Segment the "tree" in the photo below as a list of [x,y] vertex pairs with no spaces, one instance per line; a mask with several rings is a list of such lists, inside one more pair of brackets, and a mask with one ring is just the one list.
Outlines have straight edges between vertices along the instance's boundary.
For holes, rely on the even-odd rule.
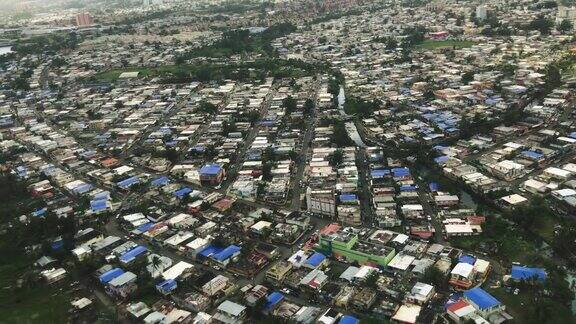
[[343,156],[343,152],[341,149],[337,149],[330,155],[329,160],[329,164],[334,167],[336,168],[340,166],[342,164],[344,155]]
[[447,286],[447,280],[445,275],[439,269],[434,266],[429,266],[425,271],[421,280],[423,282],[434,286],[439,290],[446,290]]
[[201,100],[198,106],[198,110],[201,112],[207,113],[210,114],[214,114],[216,113],[218,109],[217,106],[205,100]]
[[282,100],[282,105],[284,108],[287,114],[289,114],[297,110],[297,100],[291,96],[288,96]]
[[344,122],[340,121],[337,121],[334,125],[334,130],[332,136],[332,142],[336,144],[339,147],[344,147],[349,146],[353,144],[345,128]]
[[463,83],[466,84],[467,84],[474,80],[474,77],[475,73],[471,71],[468,71],[463,74],[461,78]]
[[538,31],[543,35],[548,35],[554,25],[553,21],[543,15],[540,15],[534,19],[528,26],[529,29]]
[[114,105],[114,106],[116,109],[120,109],[124,107],[124,105],[122,101],[116,101]]
[[572,30],[573,28],[573,24],[570,20],[566,19],[563,19],[560,23],[557,28],[559,32],[566,33]]
[[311,99],[309,98],[305,100],[304,107],[304,112],[303,112],[305,116],[308,116],[312,115],[313,111],[314,111],[315,105],[314,101]]

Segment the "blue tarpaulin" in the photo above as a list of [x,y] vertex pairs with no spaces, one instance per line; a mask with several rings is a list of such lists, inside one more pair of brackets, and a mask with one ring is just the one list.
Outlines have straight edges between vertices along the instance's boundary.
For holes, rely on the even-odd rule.
[[156,223],[152,222],[149,222],[138,226],[136,229],[138,231],[142,233],[147,231]]
[[343,315],[338,323],[341,324],[356,324],[360,322],[356,317],[349,315]]
[[326,256],[320,253],[316,252],[311,256],[309,257],[305,263],[305,264],[315,268],[316,267],[318,267],[326,258]]
[[390,170],[384,169],[373,169],[375,170],[371,170],[371,177],[374,178],[383,178],[391,174]]
[[430,184],[429,182],[429,189],[434,192],[439,190],[439,184],[435,182],[431,182]]
[[545,269],[539,268],[533,268],[521,266],[513,265],[511,272],[511,277],[516,280],[527,280],[535,278],[539,281],[544,281],[547,276]]
[[103,191],[98,193],[93,196],[93,200],[99,200],[106,199],[106,200],[110,198],[110,192],[108,191]]
[[404,185],[400,187],[400,191],[404,192],[408,192],[415,191],[417,190],[417,186],[413,185]]
[[163,186],[169,183],[169,179],[167,176],[163,176],[156,179],[154,179],[151,183],[152,186]]
[[450,159],[449,156],[439,156],[441,157],[437,157],[433,160],[438,164],[441,164],[446,162]]
[[350,202],[355,201],[357,200],[357,196],[354,194],[341,194],[339,197],[340,201],[343,202]]
[[212,258],[218,261],[223,261],[229,258],[235,254],[235,253],[240,252],[241,248],[235,245],[230,245],[221,251],[212,255]]
[[44,216],[47,211],[47,207],[46,209],[45,207],[40,209],[35,210],[32,214],[34,217],[40,217]]
[[90,202],[91,210],[94,212],[98,212],[104,210],[108,208],[108,200],[106,199],[101,199],[97,200],[93,200]]
[[199,173],[202,175],[216,175],[221,171],[222,167],[218,164],[207,164],[200,169]]
[[526,157],[533,159],[538,160],[544,157],[544,155],[540,153],[534,151],[526,150],[527,151],[522,151],[521,154]]
[[99,277],[100,282],[105,284],[109,282],[119,276],[125,273],[123,269],[119,268],[115,268],[106,272]]
[[410,170],[407,168],[393,168],[392,171],[394,177],[405,177],[410,176]]
[[216,245],[209,245],[209,246],[203,249],[199,254],[201,256],[206,257],[206,258],[218,253],[223,250],[223,248],[215,246]]
[[82,194],[87,192],[91,190],[92,190],[93,186],[90,184],[85,184],[87,183],[83,184],[82,184],[72,189],[72,191],[78,194]]
[[263,308],[264,311],[268,311],[278,304],[279,303],[284,299],[284,295],[282,293],[278,292],[273,292],[266,297],[266,302]]
[[464,255],[460,257],[458,261],[461,263],[467,263],[471,265],[474,265],[476,261],[476,258],[470,255]]
[[177,288],[177,282],[173,279],[168,279],[170,280],[166,280],[156,285],[157,290],[162,293],[165,294],[167,294]]
[[116,184],[121,188],[125,189],[130,187],[131,186],[136,184],[140,181],[138,177],[134,176],[121,181]]
[[62,239],[58,239],[58,240],[53,241],[51,245],[52,250],[57,251],[55,250],[59,250],[64,247],[64,241]]
[[143,246],[138,246],[120,256],[119,260],[123,263],[128,263],[132,261],[137,257],[147,252],[147,248]]
[[500,305],[501,303],[494,297],[479,287],[477,287],[464,292],[464,297],[473,303],[481,309],[479,310],[486,310]]
[[174,192],[174,196],[175,194],[178,198],[182,198],[186,195],[192,192],[193,191],[192,189],[187,187],[184,187]]

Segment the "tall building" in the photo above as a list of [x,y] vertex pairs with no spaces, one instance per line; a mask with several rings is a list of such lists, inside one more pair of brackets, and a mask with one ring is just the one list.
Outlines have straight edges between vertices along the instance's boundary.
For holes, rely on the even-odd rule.
[[565,19],[573,23],[576,23],[576,7],[558,7],[557,15],[556,18],[557,22],[560,22]]
[[485,20],[487,17],[487,7],[482,5],[476,8],[476,14],[475,14],[477,19],[481,20]]
[[86,13],[80,13],[76,15],[75,20],[76,26],[80,26],[78,27],[85,26],[89,26],[94,24],[94,20],[92,16],[90,14]]

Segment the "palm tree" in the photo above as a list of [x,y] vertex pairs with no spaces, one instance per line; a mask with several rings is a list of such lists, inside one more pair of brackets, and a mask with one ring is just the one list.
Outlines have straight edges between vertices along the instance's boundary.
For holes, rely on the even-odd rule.
[[162,264],[162,261],[160,257],[161,256],[155,255],[152,258],[151,263],[153,267],[154,270],[160,271],[160,268]]

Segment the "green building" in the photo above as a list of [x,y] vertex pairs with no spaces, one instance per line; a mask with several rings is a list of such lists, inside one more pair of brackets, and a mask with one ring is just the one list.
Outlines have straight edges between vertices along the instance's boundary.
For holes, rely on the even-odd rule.
[[356,261],[360,264],[365,264],[370,263],[385,266],[393,259],[396,254],[395,248],[364,242],[359,242],[358,234],[339,231],[339,232],[327,234],[321,234],[319,240],[318,251],[334,257],[338,259],[344,259],[348,262],[352,262]]

